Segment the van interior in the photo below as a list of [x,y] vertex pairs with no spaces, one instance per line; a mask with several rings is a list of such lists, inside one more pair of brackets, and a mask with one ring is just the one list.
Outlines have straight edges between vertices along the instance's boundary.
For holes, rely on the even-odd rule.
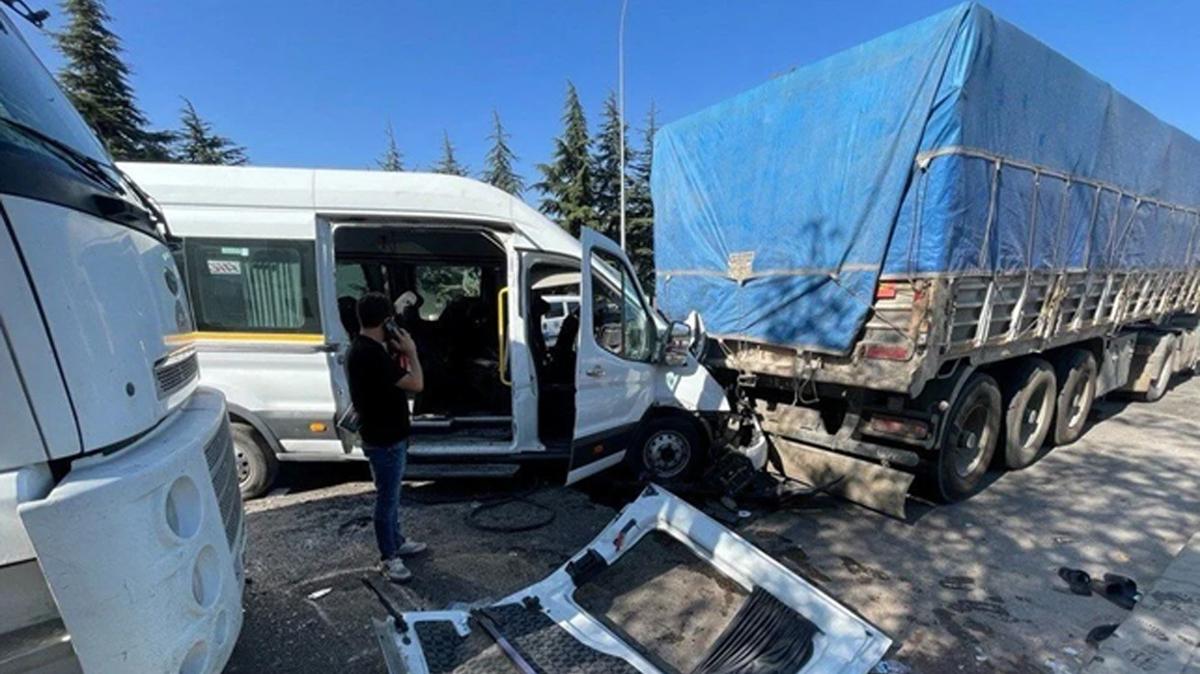
[[530,309],[525,316],[527,339],[537,378],[538,398],[539,439],[549,448],[569,445],[573,435],[575,412],[575,367],[580,323],[579,306],[580,271],[578,266],[559,262],[536,262],[527,269],[527,305]]
[[359,329],[355,308],[357,299],[368,291],[382,292],[394,302],[397,324],[411,334],[418,347],[425,375],[425,390],[412,401],[413,431],[426,442],[439,437],[456,444],[510,440],[512,436],[512,398],[508,365],[500,360],[507,350],[501,342],[507,335],[500,310],[501,292],[508,286],[506,254],[499,242],[485,232],[415,224],[411,227],[348,225],[335,228],[334,240],[338,310],[342,325],[351,338]]

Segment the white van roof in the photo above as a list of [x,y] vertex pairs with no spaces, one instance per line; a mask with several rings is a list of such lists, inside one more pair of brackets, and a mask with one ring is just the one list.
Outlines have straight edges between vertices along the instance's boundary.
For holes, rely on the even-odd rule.
[[[221,235],[204,226],[197,212],[212,212],[213,208],[314,212],[329,216],[385,216],[466,219],[485,225],[491,223],[512,228],[540,248],[575,256],[580,255],[580,243],[563,229],[516,197],[480,181],[456,176],[429,173],[246,166],[239,167],[181,164],[123,162],[118,165],[163,207],[172,230],[181,235]],[[310,216],[296,219],[272,217],[270,237],[313,238],[315,232]],[[244,237],[253,237],[254,223],[243,221],[238,229]]]

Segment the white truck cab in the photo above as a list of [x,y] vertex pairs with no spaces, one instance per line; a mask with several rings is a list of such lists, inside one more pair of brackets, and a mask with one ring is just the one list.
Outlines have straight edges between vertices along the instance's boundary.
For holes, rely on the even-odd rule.
[[221,671],[231,652],[242,622],[242,515],[225,406],[220,392],[199,387],[191,314],[178,271],[163,236],[165,225],[152,203],[113,164],[108,154],[25,43],[6,10],[0,9],[0,401],[0,671],[177,672],[196,674]]
[[[343,362],[345,347],[358,329],[354,303],[365,291],[383,292],[397,302],[398,320],[415,338],[425,372],[425,390],[411,401],[413,428],[410,476],[511,475],[524,461],[563,460],[571,483],[626,459],[658,479],[670,479],[698,466],[730,407],[723,390],[687,349],[686,331],[669,325],[647,300],[620,247],[588,230],[579,241],[513,196],[472,179],[422,173],[144,164],[122,166],[160,203],[170,219],[197,322],[196,342],[204,384],[222,390],[228,399],[244,494],[257,495],[269,488],[278,460],[362,458],[357,439],[336,424],[349,407]],[[578,310],[561,318],[551,342],[543,331],[543,317],[571,296]]]

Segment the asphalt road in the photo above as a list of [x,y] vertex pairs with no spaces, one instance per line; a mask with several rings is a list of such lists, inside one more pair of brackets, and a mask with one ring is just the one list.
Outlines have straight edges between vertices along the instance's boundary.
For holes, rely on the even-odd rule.
[[[1025,471],[994,475],[984,491],[961,505],[911,508],[908,522],[893,520],[841,501],[822,499],[789,511],[757,512],[736,530],[889,633],[899,645],[889,658],[922,673],[965,672],[1075,672],[1091,652],[1083,637],[1095,625],[1121,621],[1128,613],[1101,598],[1071,595],[1055,574],[1060,566],[1080,567],[1099,577],[1105,570],[1130,576],[1147,590],[1200,524],[1200,379],[1178,382],[1159,404],[1099,402],[1090,430],[1077,444],[1055,450]],[[384,668],[370,625],[384,610],[359,581],[376,559],[369,521],[372,493],[365,465],[287,465],[281,483],[289,492],[248,503],[248,577],[245,623],[228,672],[379,672]],[[432,608],[499,597],[538,580],[587,543],[632,493],[610,487],[601,477],[577,489],[548,487],[530,496],[556,513],[551,525],[531,533],[505,534],[477,531],[464,521],[474,503],[501,484],[408,485],[407,534],[430,543],[431,551],[411,564],[417,578],[395,594],[407,607]],[[530,507],[516,502],[498,514],[508,522],[539,515]]]

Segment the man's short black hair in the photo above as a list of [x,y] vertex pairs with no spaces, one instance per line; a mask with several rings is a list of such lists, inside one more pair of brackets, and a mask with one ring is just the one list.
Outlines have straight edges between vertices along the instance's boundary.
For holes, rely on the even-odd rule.
[[380,327],[392,315],[393,309],[392,304],[386,296],[378,292],[369,292],[360,297],[357,304],[357,313],[362,329]]

